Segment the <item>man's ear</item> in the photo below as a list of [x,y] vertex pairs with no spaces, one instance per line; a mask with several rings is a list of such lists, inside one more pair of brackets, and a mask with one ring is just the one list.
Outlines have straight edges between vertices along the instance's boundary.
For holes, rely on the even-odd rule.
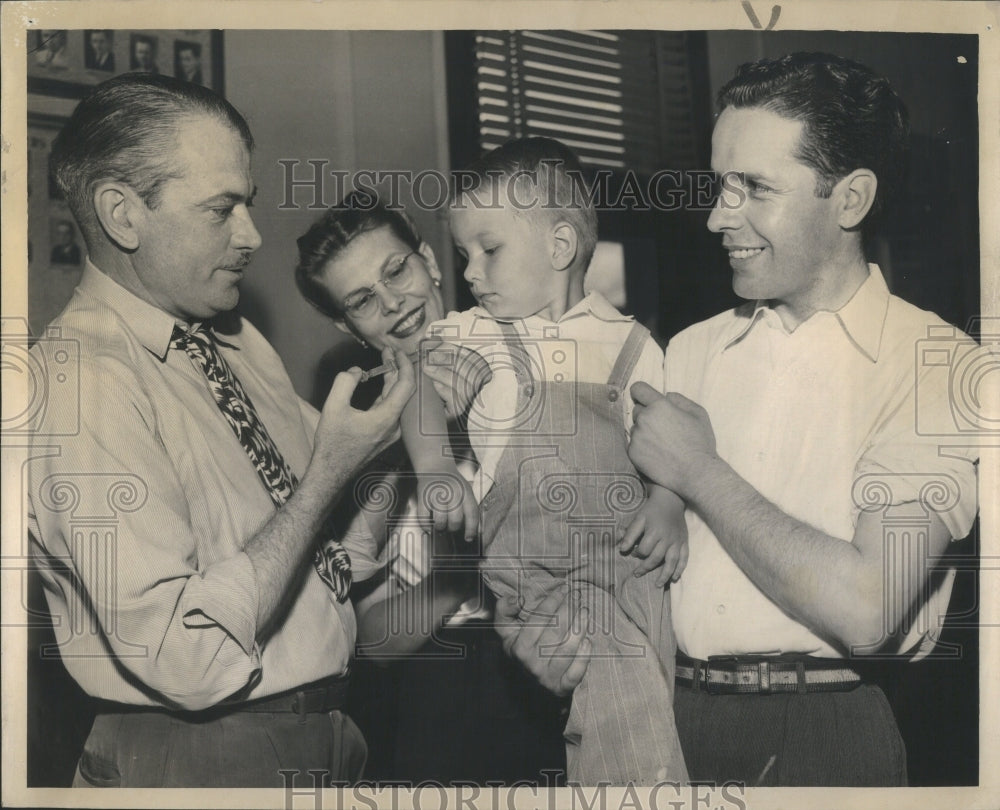
[[145,205],[128,185],[115,181],[100,181],[94,189],[93,200],[95,213],[102,228],[108,237],[120,248],[127,251],[132,251],[139,247],[139,232],[137,226],[140,215],[139,207]]
[[550,232],[551,240],[551,255],[552,265],[555,270],[562,271],[570,267],[577,255],[578,237],[576,229],[569,223],[564,220],[560,220],[555,223]]
[[861,168],[855,170],[840,180],[835,187],[835,192],[839,197],[838,216],[838,224],[846,230],[857,228],[862,222],[874,203],[878,182],[875,173],[868,169]]

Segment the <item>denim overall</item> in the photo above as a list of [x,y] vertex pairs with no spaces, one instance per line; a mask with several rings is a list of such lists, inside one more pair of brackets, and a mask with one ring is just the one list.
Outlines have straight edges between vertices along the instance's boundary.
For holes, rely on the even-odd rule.
[[[495,481],[482,502],[483,542],[488,544],[481,570],[488,585],[498,596],[519,595],[524,601],[520,621],[544,621],[544,617],[532,616],[533,608],[555,589],[572,589],[588,609],[593,653],[583,680],[575,691],[564,735],[567,747],[568,781],[589,785],[687,780],[687,775],[674,722],[673,703],[675,641],[670,623],[668,591],[654,584],[655,572],[638,579],[632,575],[640,560],[619,555],[616,544],[645,500],[644,486],[628,457],[622,398],[629,395],[625,388],[648,336],[647,329],[634,324],[606,384],[534,380],[529,375],[530,363],[513,363],[518,383],[517,414],[527,415],[511,434],[495,473]],[[512,326],[504,324],[505,339],[513,356],[527,351]]]

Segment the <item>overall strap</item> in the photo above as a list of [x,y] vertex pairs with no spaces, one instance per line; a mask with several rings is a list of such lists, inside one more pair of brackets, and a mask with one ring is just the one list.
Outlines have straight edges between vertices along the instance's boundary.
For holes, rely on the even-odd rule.
[[638,322],[634,322],[627,338],[619,354],[608,380],[608,385],[615,388],[624,389],[642,352],[650,333],[648,329]]
[[499,326],[505,342],[509,351],[515,376],[519,383],[530,383],[532,379],[530,372],[530,358],[517,328],[513,322],[503,321],[495,321]]

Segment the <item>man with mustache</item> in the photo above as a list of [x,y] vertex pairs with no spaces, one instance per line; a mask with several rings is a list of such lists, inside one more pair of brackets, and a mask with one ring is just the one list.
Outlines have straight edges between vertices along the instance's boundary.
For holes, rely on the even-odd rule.
[[349,548],[334,541],[325,524],[333,502],[356,472],[396,437],[399,414],[413,390],[413,373],[404,355],[383,357],[398,366],[379,401],[364,413],[349,406],[360,370],[339,374],[320,414],[298,398],[276,353],[254,327],[232,312],[251,257],[261,241],[250,215],[252,136],[244,119],[228,102],[199,85],[153,74],[126,74],[107,81],[80,103],[53,145],[51,167],[86,241],[88,260],[75,296],[53,324],[60,339],[40,340],[33,349],[51,397],[33,425],[36,448],[29,472],[31,550],[41,572],[63,662],[82,688],[101,702],[74,779],[77,786],[167,787],[284,786],[283,769],[312,784],[307,771],[321,771],[325,782],[359,779],[366,753],[365,740],[342,709],[355,633],[355,616],[347,596],[353,563],[368,562],[373,551],[360,540]]

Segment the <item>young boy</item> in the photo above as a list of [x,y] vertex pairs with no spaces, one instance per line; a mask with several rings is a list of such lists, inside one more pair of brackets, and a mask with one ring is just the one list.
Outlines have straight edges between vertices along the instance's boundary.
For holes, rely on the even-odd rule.
[[[473,402],[468,417],[469,436],[481,468],[471,486],[480,505],[484,556],[481,569],[488,586],[499,596],[518,596],[524,621],[551,590],[568,587],[581,594],[594,648],[585,678],[575,692],[566,728],[568,781],[586,784],[647,784],[688,779],[672,716],[675,643],[664,584],[681,573],[687,555],[682,502],[670,491],[642,483],[626,454],[631,416],[630,385],[641,380],[662,388],[662,353],[645,328],[620,313],[598,292],[584,293],[584,277],[597,241],[596,217],[572,151],[547,137],[510,141],[469,168],[451,206],[450,225],[457,249],[467,261],[465,276],[480,306],[431,325],[427,335],[473,350],[488,362],[493,376]],[[441,404],[421,395],[419,424],[403,419],[404,442],[428,496],[449,468],[436,433],[443,420]],[[665,562],[657,581],[640,575]],[[427,504],[427,510],[439,518],[441,505]]]

